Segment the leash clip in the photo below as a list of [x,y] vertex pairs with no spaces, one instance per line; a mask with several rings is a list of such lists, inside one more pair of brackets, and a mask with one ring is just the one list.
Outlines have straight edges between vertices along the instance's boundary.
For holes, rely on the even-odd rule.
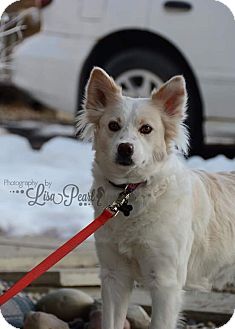
[[128,205],[128,201],[130,196],[130,194],[135,190],[130,187],[130,183],[128,186],[127,184],[123,192],[119,193],[118,197],[111,205],[107,207],[113,214],[114,212],[114,216],[116,216],[119,212],[120,210],[124,215],[125,216],[129,216],[131,211],[133,210],[133,209],[132,205]]

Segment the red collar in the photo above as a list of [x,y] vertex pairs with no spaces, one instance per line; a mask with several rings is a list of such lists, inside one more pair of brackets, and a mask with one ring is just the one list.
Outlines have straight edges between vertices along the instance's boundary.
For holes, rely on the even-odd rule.
[[123,184],[116,184],[110,181],[109,182],[112,186],[116,188],[125,189],[130,193],[132,192],[139,186],[146,183],[146,181],[137,183]]

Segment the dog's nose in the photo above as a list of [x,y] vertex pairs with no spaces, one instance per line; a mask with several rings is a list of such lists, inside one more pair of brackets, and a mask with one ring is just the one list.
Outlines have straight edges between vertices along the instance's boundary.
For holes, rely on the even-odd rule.
[[118,154],[122,157],[130,157],[132,156],[134,152],[134,148],[133,144],[127,143],[121,143],[118,147]]

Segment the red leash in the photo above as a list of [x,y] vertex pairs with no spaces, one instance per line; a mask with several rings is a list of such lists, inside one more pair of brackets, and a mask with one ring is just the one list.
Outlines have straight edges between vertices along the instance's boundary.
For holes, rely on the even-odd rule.
[[38,265],[35,267],[17,282],[7,291],[2,295],[0,297],[0,307],[4,304],[19,293],[42,275],[61,260],[102,226],[109,220],[118,214],[119,211],[122,211],[127,217],[132,209],[132,206],[128,205],[128,200],[130,195],[140,184],[130,184],[126,186],[125,191],[120,193],[117,200],[111,205],[104,209],[101,215],[98,217],[86,227],[78,233],[72,238],[59,248],[50,255]]

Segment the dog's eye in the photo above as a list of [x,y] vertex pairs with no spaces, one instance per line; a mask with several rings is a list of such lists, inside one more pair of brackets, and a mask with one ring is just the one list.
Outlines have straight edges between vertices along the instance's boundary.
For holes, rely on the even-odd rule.
[[111,121],[108,126],[111,131],[115,132],[121,129],[121,128],[118,122],[114,121]]
[[150,134],[153,129],[150,125],[146,124],[147,125],[144,125],[139,129],[140,133],[145,134]]

